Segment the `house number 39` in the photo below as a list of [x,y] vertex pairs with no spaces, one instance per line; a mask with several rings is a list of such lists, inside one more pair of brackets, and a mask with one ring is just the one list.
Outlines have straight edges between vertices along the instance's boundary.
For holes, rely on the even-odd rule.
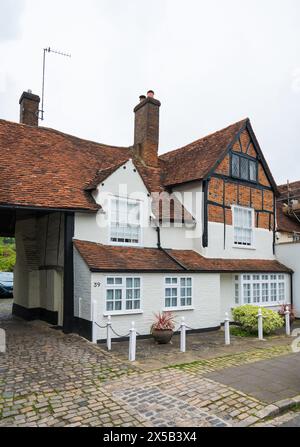
[[94,287],[100,287],[101,285],[101,283],[99,282],[94,282]]

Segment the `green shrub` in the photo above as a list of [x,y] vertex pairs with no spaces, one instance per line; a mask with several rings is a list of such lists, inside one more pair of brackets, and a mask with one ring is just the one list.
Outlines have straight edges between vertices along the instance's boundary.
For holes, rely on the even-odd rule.
[[[258,306],[248,305],[243,305],[232,310],[233,317],[235,322],[240,324],[243,329],[250,333],[257,333],[258,329],[258,320],[257,316],[259,308]],[[265,334],[269,334],[280,328],[284,325],[284,321],[278,314],[278,313],[270,309],[262,308],[263,322],[263,330]]]

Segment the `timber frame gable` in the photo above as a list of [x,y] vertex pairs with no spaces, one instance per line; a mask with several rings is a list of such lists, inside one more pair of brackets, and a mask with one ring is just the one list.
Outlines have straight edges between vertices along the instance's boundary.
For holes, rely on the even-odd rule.
[[[208,173],[203,180],[204,202],[204,215],[203,236],[202,243],[203,247],[208,247],[208,222],[214,222],[224,224],[224,249],[226,244],[226,225],[233,225],[232,206],[236,205],[255,209],[255,227],[271,231],[273,232],[273,243],[275,243],[275,232],[276,222],[275,199],[278,194],[277,186],[271,173],[254,133],[249,119],[247,119],[229,145]],[[233,168],[233,157],[235,157],[238,164],[238,175],[234,175]],[[242,162],[244,166],[244,172],[249,172],[248,178],[242,178],[240,172]],[[252,178],[250,174],[250,163],[252,168]]]

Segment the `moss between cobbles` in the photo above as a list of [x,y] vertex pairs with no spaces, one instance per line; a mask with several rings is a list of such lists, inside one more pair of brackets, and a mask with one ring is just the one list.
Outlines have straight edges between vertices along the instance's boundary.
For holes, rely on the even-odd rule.
[[257,349],[243,353],[233,354],[218,357],[210,359],[205,359],[194,361],[194,362],[178,364],[165,367],[162,369],[181,369],[190,372],[196,371],[201,373],[201,368],[204,373],[233,366],[238,366],[242,364],[249,363],[254,363],[254,362],[290,353],[291,351],[290,346],[280,346],[266,349]]

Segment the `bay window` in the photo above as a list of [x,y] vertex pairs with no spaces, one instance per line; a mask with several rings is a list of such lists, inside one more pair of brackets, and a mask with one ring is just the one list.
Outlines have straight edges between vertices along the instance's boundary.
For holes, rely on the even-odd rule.
[[242,275],[235,275],[234,280],[235,303],[240,305],[247,304],[260,305],[264,306],[269,305],[275,305],[286,302],[286,278],[284,274],[244,274]]

